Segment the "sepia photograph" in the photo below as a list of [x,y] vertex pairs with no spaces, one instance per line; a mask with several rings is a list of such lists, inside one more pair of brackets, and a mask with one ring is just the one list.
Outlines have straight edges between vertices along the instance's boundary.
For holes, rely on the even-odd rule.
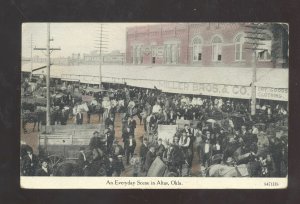
[[288,128],[289,106],[289,24],[279,22],[243,22],[229,23],[221,22],[165,23],[161,22],[145,23],[44,23],[22,23],[20,143],[20,184],[22,188],[65,188],[72,188],[77,185],[83,188],[91,188],[91,183],[84,183],[85,179],[94,183],[96,188],[240,188],[286,188],[288,175]]

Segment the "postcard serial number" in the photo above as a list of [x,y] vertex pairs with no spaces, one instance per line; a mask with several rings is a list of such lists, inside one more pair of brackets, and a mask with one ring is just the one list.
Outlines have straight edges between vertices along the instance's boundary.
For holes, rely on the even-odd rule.
[[264,186],[269,186],[270,187],[275,186],[279,186],[279,183],[277,182],[264,182]]

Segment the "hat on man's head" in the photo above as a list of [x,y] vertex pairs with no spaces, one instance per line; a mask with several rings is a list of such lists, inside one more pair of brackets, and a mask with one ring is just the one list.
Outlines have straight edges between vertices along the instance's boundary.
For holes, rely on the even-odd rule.
[[233,158],[232,157],[228,157],[226,161],[226,163],[230,163],[234,162]]
[[44,162],[49,163],[49,159],[46,157],[44,157],[40,159],[40,162],[43,163]]
[[98,131],[94,131],[93,134],[99,134],[99,132]]
[[100,137],[100,141],[102,142],[106,142],[106,140],[107,140],[105,135],[103,134],[101,134]]

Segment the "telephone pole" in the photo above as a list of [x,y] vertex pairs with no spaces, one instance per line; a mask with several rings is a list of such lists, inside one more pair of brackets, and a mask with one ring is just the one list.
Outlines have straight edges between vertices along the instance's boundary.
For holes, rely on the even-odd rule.
[[101,89],[102,85],[102,53],[105,51],[103,50],[108,48],[104,46],[107,46],[107,36],[104,35],[106,31],[102,23],[100,24],[100,28],[98,31],[98,36],[96,40],[96,46],[95,48],[99,49],[99,89]]
[[248,35],[244,38],[248,38],[248,41],[244,43],[247,44],[249,47],[244,48],[252,50],[252,72],[251,91],[251,115],[255,115],[256,113],[256,83],[257,59],[258,58],[257,53],[258,50],[264,51],[266,49],[258,48],[262,45],[266,45],[262,43],[260,43],[266,39],[263,36],[266,34],[263,32],[266,28],[263,25],[255,23],[254,23],[250,25],[246,25],[245,27],[250,28],[251,31],[244,32]]
[[36,48],[35,46],[34,50],[46,50],[47,62],[47,74],[46,78],[47,96],[47,104],[46,121],[46,132],[49,132],[50,128],[49,129],[50,123],[50,72],[51,60],[50,56],[52,52],[52,51],[57,50],[61,50],[61,48],[50,48],[50,41],[52,41],[54,40],[50,38],[50,23],[47,23],[47,47],[45,48]]
[[32,34],[31,33],[30,44],[30,51],[31,65],[31,69],[29,81],[31,81],[32,77],[33,66],[32,51],[33,42],[32,38]]

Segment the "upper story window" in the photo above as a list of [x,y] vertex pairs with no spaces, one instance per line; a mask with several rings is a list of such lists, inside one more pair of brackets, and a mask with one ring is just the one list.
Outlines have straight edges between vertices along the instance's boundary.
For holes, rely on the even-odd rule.
[[264,31],[264,34],[263,34],[258,37],[260,37],[264,40],[259,40],[256,53],[257,53],[257,57],[259,61],[270,61],[271,59],[272,41],[272,37],[270,32]]
[[179,63],[180,51],[180,42],[176,40],[172,41],[170,41],[164,42],[164,62],[167,64],[177,64]]
[[200,37],[196,37],[193,41],[193,61],[201,61],[202,59],[202,41]]
[[245,56],[243,47],[244,45],[244,36],[243,34],[239,34],[235,39],[235,59],[236,61],[240,61],[245,60]]
[[143,63],[143,45],[137,45],[133,46],[133,64],[139,64]]
[[258,53],[258,60],[263,61],[270,61],[271,59],[271,53],[272,43],[272,39],[271,35],[267,34],[263,34],[265,35],[261,37],[265,40],[261,40],[259,41],[260,45],[259,43],[257,51]]
[[222,40],[219,36],[215,36],[212,41],[212,60],[215,61],[221,61],[222,59]]

